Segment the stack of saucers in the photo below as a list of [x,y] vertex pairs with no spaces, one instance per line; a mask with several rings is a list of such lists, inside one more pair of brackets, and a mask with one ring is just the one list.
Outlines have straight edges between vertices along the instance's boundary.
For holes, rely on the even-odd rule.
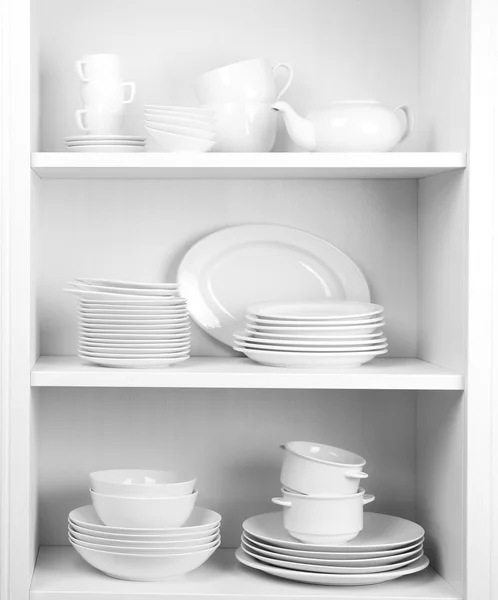
[[199,507],[194,507],[197,496],[195,489],[195,479],[191,475],[168,471],[128,470],[99,471],[90,475],[93,506],[80,507],[69,514],[68,533],[69,541],[84,560],[97,569],[112,577],[136,581],[160,581],[172,576],[182,575],[199,567],[213,554],[220,544],[220,515],[213,511]]
[[215,110],[208,108],[150,105],[145,105],[145,128],[165,152],[208,152],[214,147],[216,138],[214,120]]
[[117,152],[121,153],[126,152],[143,152],[146,146],[146,142],[145,138],[140,136],[118,135],[84,135],[73,136],[65,138],[67,149],[72,152],[113,153]]
[[382,306],[365,302],[347,301],[320,301],[321,302],[279,303],[267,303],[250,307],[246,319],[246,330],[234,335],[234,349],[241,352],[254,361],[270,366],[308,368],[339,367],[357,367],[387,352],[387,340],[380,328],[385,325]]
[[103,366],[138,368],[162,367],[181,362],[189,358],[190,346],[190,323],[185,300],[179,296],[176,283],[150,284],[111,280],[89,279],[75,279],[70,284],[72,288],[65,290],[78,296],[79,336],[79,345],[78,354],[83,360]]

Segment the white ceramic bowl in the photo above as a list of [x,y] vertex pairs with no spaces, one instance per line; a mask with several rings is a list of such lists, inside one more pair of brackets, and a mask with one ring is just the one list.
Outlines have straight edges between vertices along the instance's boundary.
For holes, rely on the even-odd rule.
[[145,126],[168,133],[190,136],[198,139],[202,139],[210,141],[214,141],[216,137],[216,133],[207,131],[201,129],[184,127],[156,122],[153,117],[149,116],[148,120],[145,121]]
[[284,456],[280,481],[288,489],[304,494],[320,495],[343,494],[353,494],[358,491],[360,480],[369,476],[361,470],[366,462],[364,458],[349,451],[319,443],[300,441],[291,441],[280,447],[284,450]]
[[104,537],[120,539],[133,539],[155,540],[168,539],[172,540],[179,539],[192,539],[213,531],[220,525],[221,517],[217,512],[201,507],[195,507],[183,527],[161,528],[138,528],[108,527],[101,521],[92,505],[88,505],[73,510],[69,515],[68,519],[74,529],[83,533],[89,533]]
[[162,581],[170,577],[182,575],[197,569],[214,553],[218,546],[199,552],[184,554],[175,554],[151,556],[110,552],[83,547],[75,542],[71,542],[75,549],[85,561],[95,568],[114,578],[135,581]]
[[152,549],[163,548],[169,549],[174,548],[184,548],[202,545],[211,543],[216,540],[220,533],[220,529],[218,526],[212,533],[208,531],[206,535],[198,534],[198,537],[191,539],[182,539],[172,540],[159,538],[159,540],[151,536],[147,538],[136,536],[140,539],[117,539],[95,535],[91,533],[83,533],[74,528],[76,527],[69,522],[68,530],[73,538],[78,542],[84,542],[88,544],[105,545],[121,548],[140,547]]
[[209,132],[214,132],[215,129],[214,120],[210,118],[205,118],[194,116],[178,114],[171,114],[146,112],[144,115],[146,121],[152,121],[168,125],[187,128],[190,129],[198,129]]
[[214,111],[210,108],[201,106],[186,106],[188,107],[180,106],[158,105],[147,104],[143,106],[145,111],[171,112],[176,113],[186,113],[195,115],[208,116],[212,115]]
[[297,539],[308,544],[329,544],[342,545],[355,538],[363,528],[363,506],[373,501],[376,497],[366,493],[361,487],[355,495],[316,496],[294,493],[282,487],[282,498],[273,498],[272,502],[284,507],[283,524],[288,533]]
[[105,525],[112,527],[137,528],[173,528],[180,527],[185,524],[192,512],[197,498],[197,490],[189,495],[163,498],[135,498],[116,496],[97,493],[93,490],[89,490],[96,513]]
[[90,542],[81,541],[76,538],[69,531],[68,536],[71,543],[75,543],[87,548],[112,552],[123,554],[137,554],[156,555],[161,554],[165,555],[172,554],[181,554],[204,551],[218,545],[220,541],[220,535],[216,536],[214,540],[205,543],[192,546],[183,546],[169,547],[165,546],[149,547],[141,545],[131,545],[127,547],[119,546],[112,544],[97,544]]
[[210,151],[216,143],[214,141],[206,140],[169,133],[146,127],[146,129],[150,134],[160,145],[165,152],[181,152],[192,153],[206,152]]
[[147,470],[133,470],[112,470],[98,471],[90,474],[91,488],[97,493],[138,498],[162,498],[188,495],[193,493],[195,487],[196,479],[189,474],[175,471]]

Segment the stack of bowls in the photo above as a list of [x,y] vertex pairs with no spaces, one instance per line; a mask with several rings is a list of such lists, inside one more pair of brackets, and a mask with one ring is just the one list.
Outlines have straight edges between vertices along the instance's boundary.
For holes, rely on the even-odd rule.
[[194,478],[189,475],[168,471],[126,470],[99,471],[90,475],[92,487],[90,491],[93,505],[82,507],[71,512],[69,516],[68,531],[69,541],[86,562],[112,577],[137,581],[157,581],[192,571],[205,562],[220,545],[220,529],[221,517],[213,511],[195,506],[197,495]]
[[165,152],[207,152],[213,149],[216,142],[214,119],[215,110],[210,108],[146,105],[144,110],[145,122],[145,128],[150,135],[161,147]]
[[380,328],[385,325],[382,306],[366,302],[350,301],[316,301],[293,303],[266,303],[250,307],[246,316],[246,330],[234,335],[234,349],[241,352],[254,361],[271,366],[307,368],[338,367],[357,367],[387,352],[387,340]]
[[157,283],[151,284],[99,279],[75,279],[69,284],[72,288],[65,290],[79,297],[79,347],[78,356],[84,360],[101,366],[114,367],[143,368],[168,366],[188,359],[190,350],[190,320],[184,299],[179,296],[176,283]]

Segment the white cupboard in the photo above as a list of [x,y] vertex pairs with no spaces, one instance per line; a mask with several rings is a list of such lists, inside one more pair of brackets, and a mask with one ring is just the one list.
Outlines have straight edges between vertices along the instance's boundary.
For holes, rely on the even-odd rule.
[[[215,596],[225,598],[491,599],[491,457],[493,225],[494,14],[492,0],[141,0],[19,0],[1,5],[2,148],[1,213],[2,500],[0,584],[3,598],[11,600],[97,600],[124,595],[137,599]],[[76,359],[77,335],[75,300],[62,290],[73,276],[145,280],[174,280],[179,261],[193,243],[217,229],[243,223],[275,223],[303,229],[329,240],[354,260],[366,275],[374,301],[385,306],[390,354],[358,369],[315,372],[266,368],[242,359],[195,327],[191,360],[181,366],[149,372],[91,367]],[[328,101],[345,98],[376,98],[390,106],[409,104],[415,112],[416,130],[398,152],[382,154],[304,154],[290,141],[281,123],[274,153],[177,155],[157,153],[102,155],[64,153],[64,137],[76,132],[73,112],[81,106],[73,62],[91,52],[114,52],[122,56],[126,78],[137,82],[138,96],[127,115],[127,132],[143,136],[142,106],[148,103],[195,103],[192,82],[199,73],[218,65],[259,55],[293,64],[296,78],[286,97],[302,114]],[[374,510],[414,519],[425,528],[429,570],[383,585],[347,588],[298,585],[250,572],[233,559],[244,518],[273,509],[270,500],[279,491],[280,444],[290,439],[313,439],[352,449],[367,458],[370,476],[368,490],[376,495]],[[88,472],[108,468],[165,468],[171,462],[197,471],[203,504],[223,514],[222,547],[202,569],[178,581],[144,585],[107,578],[84,564],[67,544],[66,524],[68,511],[89,502]]]

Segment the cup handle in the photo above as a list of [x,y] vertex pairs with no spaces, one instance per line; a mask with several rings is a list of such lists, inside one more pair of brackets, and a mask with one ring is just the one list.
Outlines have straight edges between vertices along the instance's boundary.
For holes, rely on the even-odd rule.
[[128,87],[130,91],[130,94],[128,99],[123,101],[123,104],[128,104],[133,102],[135,96],[136,90],[136,86],[134,82],[126,82],[122,84],[124,88]]
[[277,102],[281,97],[288,89],[293,79],[293,70],[290,64],[286,63],[277,63],[272,67],[274,78],[278,69],[282,68],[288,72],[288,78],[286,83],[282,89],[277,95]]
[[395,113],[396,112],[400,111],[404,113],[406,123],[404,132],[398,143],[399,144],[403,142],[411,133],[414,127],[414,118],[412,110],[408,106],[400,105],[395,109]]
[[75,116],[77,124],[80,129],[84,131],[88,131],[88,129],[84,124],[84,122],[83,115],[87,114],[87,110],[82,109],[75,111]]
[[273,499],[272,497],[272,502],[275,504],[286,507],[291,507],[292,505],[293,504],[289,501],[287,501],[282,498],[278,497],[274,497]]
[[375,496],[371,494],[365,494],[363,497],[363,505],[369,504],[375,500]]
[[89,80],[85,75],[84,73],[83,66],[87,63],[83,60],[78,60],[75,64],[77,74],[79,78],[82,82],[88,82]]
[[349,479],[364,479],[368,478],[368,474],[363,472],[345,472],[345,477]]

